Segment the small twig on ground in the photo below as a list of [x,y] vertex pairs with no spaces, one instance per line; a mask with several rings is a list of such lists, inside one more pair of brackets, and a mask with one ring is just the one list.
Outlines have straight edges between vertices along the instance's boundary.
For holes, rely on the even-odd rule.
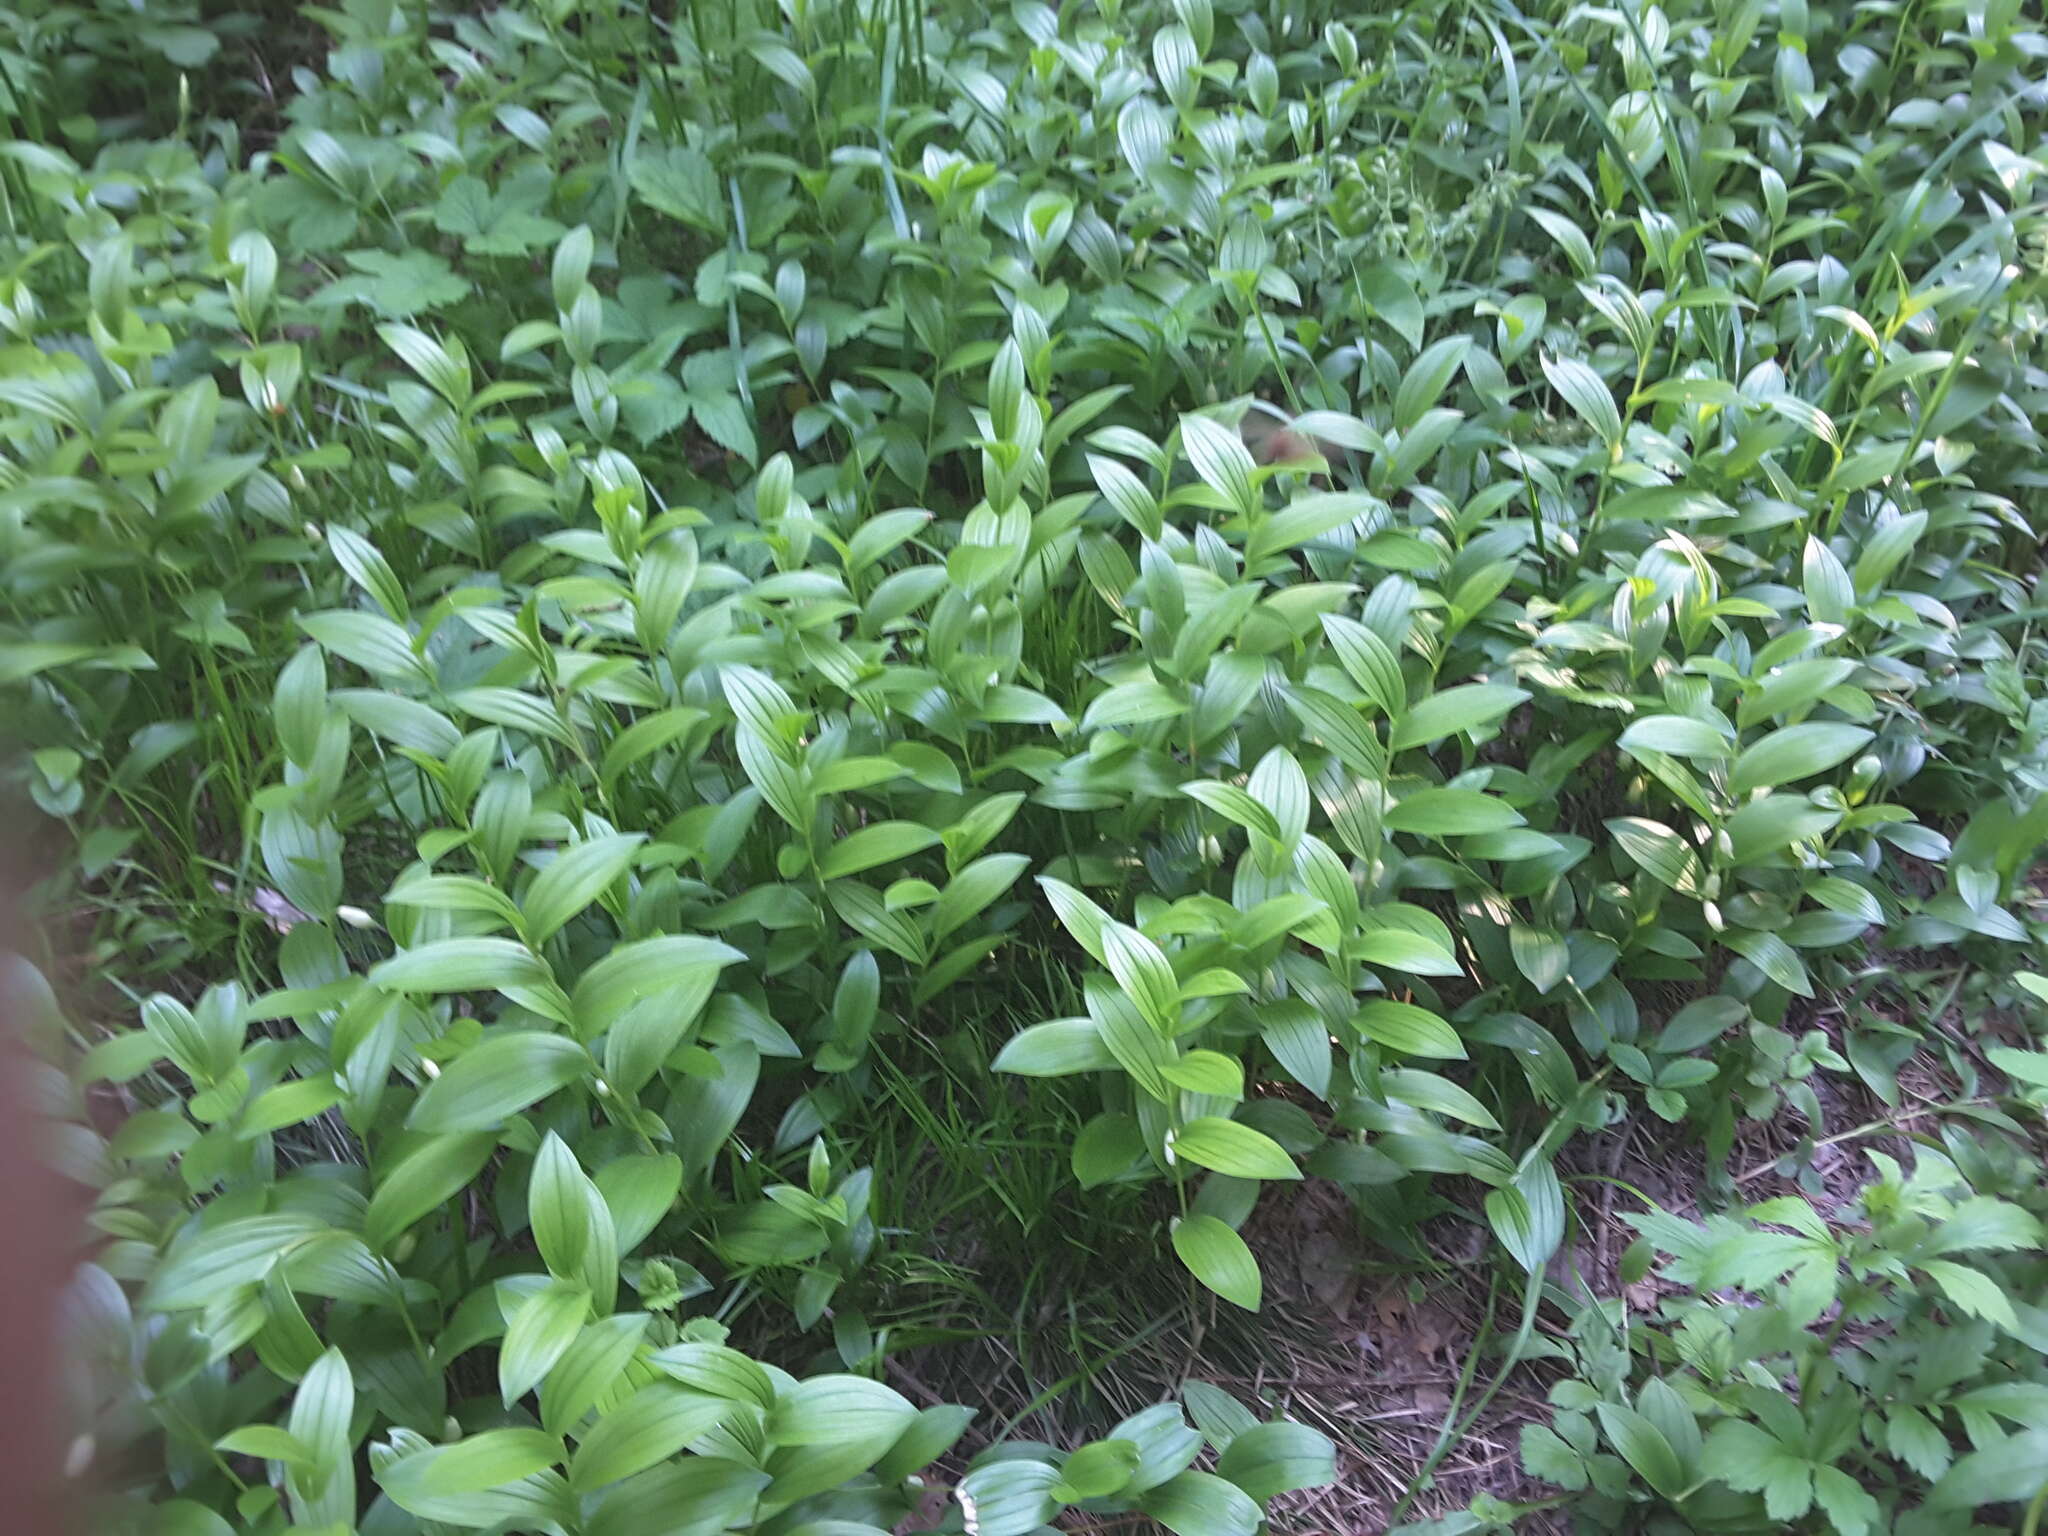
[[[1812,1144],[1813,1150],[1896,1129],[1915,1121],[1964,1108],[1989,1106],[1993,1101],[1990,1097],[1979,1096],[1974,1098],[1947,1102],[1897,1115],[1884,1117],[1816,1141]],[[1756,1165],[1736,1176],[1734,1183],[1739,1186],[1753,1181],[1774,1171],[1787,1154],[1782,1154]]]

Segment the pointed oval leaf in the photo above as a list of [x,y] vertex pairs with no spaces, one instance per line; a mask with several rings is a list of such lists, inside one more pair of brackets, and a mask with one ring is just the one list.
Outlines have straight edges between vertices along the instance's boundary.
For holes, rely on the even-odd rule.
[[1217,1217],[1195,1214],[1176,1222],[1172,1235],[1173,1248],[1185,1266],[1201,1283],[1221,1297],[1248,1311],[1259,1311],[1262,1289],[1259,1265],[1241,1236]]
[[1729,791],[1739,795],[1760,788],[1767,788],[1820,774],[1849,758],[1873,738],[1871,729],[1839,722],[1809,722],[1782,728],[1754,743],[1738,756],[1730,772]]
[[1292,1180],[1302,1177],[1289,1155],[1271,1137],[1246,1125],[1217,1116],[1206,1116],[1191,1121],[1173,1135],[1169,1145],[1174,1156],[1220,1173],[1247,1179]]
[[572,1038],[538,1031],[501,1029],[492,1033],[458,1057],[427,1085],[406,1120],[410,1129],[441,1133],[472,1131],[491,1127],[557,1090],[595,1071],[596,1064],[587,1050]]
[[530,944],[537,947],[582,911],[626,872],[645,834],[611,834],[572,844],[558,852],[528,885],[520,903]]

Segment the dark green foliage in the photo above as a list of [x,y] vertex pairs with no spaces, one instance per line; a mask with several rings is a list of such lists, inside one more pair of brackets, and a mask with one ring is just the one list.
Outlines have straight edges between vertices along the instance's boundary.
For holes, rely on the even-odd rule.
[[[109,143],[59,129],[83,76],[160,92],[173,48],[13,11],[0,392],[0,679],[24,749],[8,769],[64,851],[43,892],[60,958],[94,946],[81,1022],[125,992],[140,1023],[72,1030],[38,1002],[65,1173],[99,1191],[74,1343],[112,1456],[107,1518],[201,1530],[970,1531],[1023,1536],[1071,1504],[1200,1536],[1253,1536],[1268,1501],[1333,1475],[1323,1437],[1195,1388],[1076,1449],[1010,1440],[949,1463],[954,1504],[921,1505],[914,1475],[951,1451],[969,1416],[889,1386],[891,1348],[1042,1327],[1045,1295],[1182,1265],[1225,1303],[1262,1306],[1255,1206],[1307,1175],[1345,1187],[1367,1237],[1406,1254],[1434,1215],[1486,1223],[1522,1319],[1439,1458],[1525,1359],[1570,1365],[1523,1457],[1589,1520],[1921,1530],[2036,1496],[2044,1392],[2034,856],[2048,831],[2033,552],[2040,449],[2042,38],[2016,4],[1417,8],[1337,19],[1300,4],[690,7],[521,3],[479,13],[355,1],[292,21],[291,85],[257,117],[226,87]],[[1556,1275],[1588,1221],[1585,1146],[1628,1119],[1704,1152],[1701,1220],[1641,1209],[1629,1280],[1660,1264],[1654,1325]],[[1851,1199],[1820,1197],[1841,1084],[1898,1111],[1907,1062],[1943,1075],[1907,1116],[1926,1143]],[[1807,1193],[1751,1204],[1730,1163],[1748,1122],[1778,1120]],[[1087,1380],[1098,1334],[1068,1299],[1075,1360],[1025,1367],[1031,1390]]]

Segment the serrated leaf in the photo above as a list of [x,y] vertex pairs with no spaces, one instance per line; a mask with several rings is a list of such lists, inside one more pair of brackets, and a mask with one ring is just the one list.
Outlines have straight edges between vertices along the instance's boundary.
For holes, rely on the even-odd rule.
[[1948,1300],[1970,1316],[1983,1318],[2010,1333],[2019,1332],[2019,1323],[2010,1299],[1998,1283],[1983,1271],[1947,1260],[1929,1260],[1919,1266],[1934,1280]]
[[629,179],[636,194],[651,207],[714,237],[725,233],[724,202],[713,165],[703,153],[683,145],[671,144],[658,151],[641,153],[629,166]]

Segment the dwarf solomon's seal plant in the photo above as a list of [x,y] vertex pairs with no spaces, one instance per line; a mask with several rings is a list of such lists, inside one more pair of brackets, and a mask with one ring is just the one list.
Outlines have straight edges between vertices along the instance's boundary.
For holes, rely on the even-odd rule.
[[[1529,1515],[1596,1529],[2032,1530],[2045,1509],[2040,850],[2048,835],[2038,574],[2048,40],[2017,0],[1705,0],[1345,12],[1294,0],[718,3],[343,4],[255,13],[21,5],[0,12],[0,674],[37,944],[8,971],[51,1161],[87,1211],[63,1312],[71,1475],[109,1530],[802,1534],[1506,1527]],[[1377,1336],[1424,1297],[1461,1313],[1446,1401],[1375,1396],[1411,1366]]]

